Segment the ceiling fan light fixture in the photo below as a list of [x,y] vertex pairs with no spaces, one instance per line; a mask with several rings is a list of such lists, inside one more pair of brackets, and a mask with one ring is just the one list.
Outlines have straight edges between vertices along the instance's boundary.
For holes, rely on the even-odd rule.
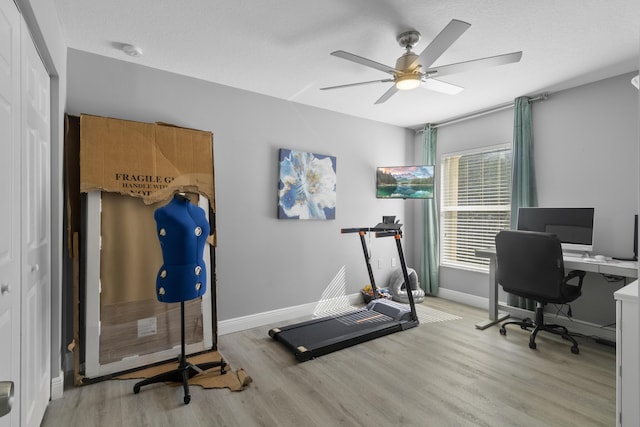
[[416,88],[420,86],[421,82],[421,76],[418,74],[406,74],[408,75],[398,76],[396,79],[395,85],[398,90],[411,90]]

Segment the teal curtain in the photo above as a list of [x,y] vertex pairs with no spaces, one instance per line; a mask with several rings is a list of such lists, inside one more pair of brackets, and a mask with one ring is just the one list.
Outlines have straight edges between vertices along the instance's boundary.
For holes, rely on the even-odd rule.
[[[513,166],[512,171],[511,206],[511,228],[516,229],[518,207],[532,207],[537,206],[537,197],[534,160],[532,127],[531,104],[529,98],[525,97],[515,98],[514,111],[514,127],[512,157]],[[508,305],[534,310],[536,302],[509,294],[507,301]]]
[[530,207],[537,206],[537,195],[534,162],[531,108],[529,98],[525,97],[520,97],[515,99],[514,112],[514,127],[512,157],[513,161],[512,183],[511,194],[511,228],[516,229],[517,214],[519,207]]
[[[434,184],[433,198],[423,200],[423,223],[424,229],[422,243],[423,253],[420,262],[420,268],[421,288],[429,295],[434,295],[438,293],[439,285],[439,222],[437,206],[436,187]],[[430,124],[425,124],[423,131],[423,165],[436,165],[436,149],[437,129]]]

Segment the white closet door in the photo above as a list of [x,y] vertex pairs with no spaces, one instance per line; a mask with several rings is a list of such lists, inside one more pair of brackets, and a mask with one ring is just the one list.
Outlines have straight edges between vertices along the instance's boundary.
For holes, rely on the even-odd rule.
[[[20,180],[20,59],[20,16],[13,2],[4,0],[0,4],[0,167],[1,197],[4,202],[0,204],[0,381],[14,381],[14,395],[20,395],[20,265],[20,200],[21,185]],[[0,418],[0,427],[19,426],[20,414],[19,399],[15,397],[12,412]]]
[[22,387],[21,398],[21,426],[39,426],[50,398],[51,286],[50,267],[51,263],[50,182],[50,82],[48,74],[24,25],[22,31],[22,173],[22,231],[23,251],[22,274],[22,310],[21,323],[22,331],[21,362]]

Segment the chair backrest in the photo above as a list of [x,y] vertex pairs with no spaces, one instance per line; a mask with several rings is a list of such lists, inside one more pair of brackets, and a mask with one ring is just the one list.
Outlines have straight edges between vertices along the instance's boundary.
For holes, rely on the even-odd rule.
[[555,235],[546,233],[506,230],[498,233],[495,238],[497,258],[497,274],[498,282],[506,291],[515,295],[532,299],[541,302],[562,300],[562,293],[563,281],[565,276],[561,243]]

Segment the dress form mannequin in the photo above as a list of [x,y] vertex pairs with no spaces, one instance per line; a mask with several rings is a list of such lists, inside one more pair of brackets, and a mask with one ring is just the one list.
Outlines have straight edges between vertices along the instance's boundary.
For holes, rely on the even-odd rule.
[[178,368],[141,381],[134,385],[133,391],[137,394],[142,386],[160,382],[182,382],[184,390],[184,403],[189,404],[190,398],[188,380],[195,375],[213,367],[220,367],[221,374],[225,374],[226,362],[222,359],[216,362],[201,363],[197,365],[188,363],[185,352],[185,325],[184,302],[202,296],[206,291],[206,282],[207,272],[203,257],[204,248],[210,229],[204,210],[192,204],[188,197],[177,193],[168,204],[156,210],[154,215],[163,256],[163,263],[156,278],[156,295],[159,301],[167,303],[179,302],[181,310],[181,353],[178,358]]
[[156,283],[156,296],[159,301],[168,303],[186,301],[202,296],[206,290],[206,268],[203,258],[203,251],[210,229],[205,213],[201,208],[192,204],[186,196],[178,194],[168,204],[156,210],[154,216],[157,226],[158,237],[160,241],[164,263],[158,273]]

